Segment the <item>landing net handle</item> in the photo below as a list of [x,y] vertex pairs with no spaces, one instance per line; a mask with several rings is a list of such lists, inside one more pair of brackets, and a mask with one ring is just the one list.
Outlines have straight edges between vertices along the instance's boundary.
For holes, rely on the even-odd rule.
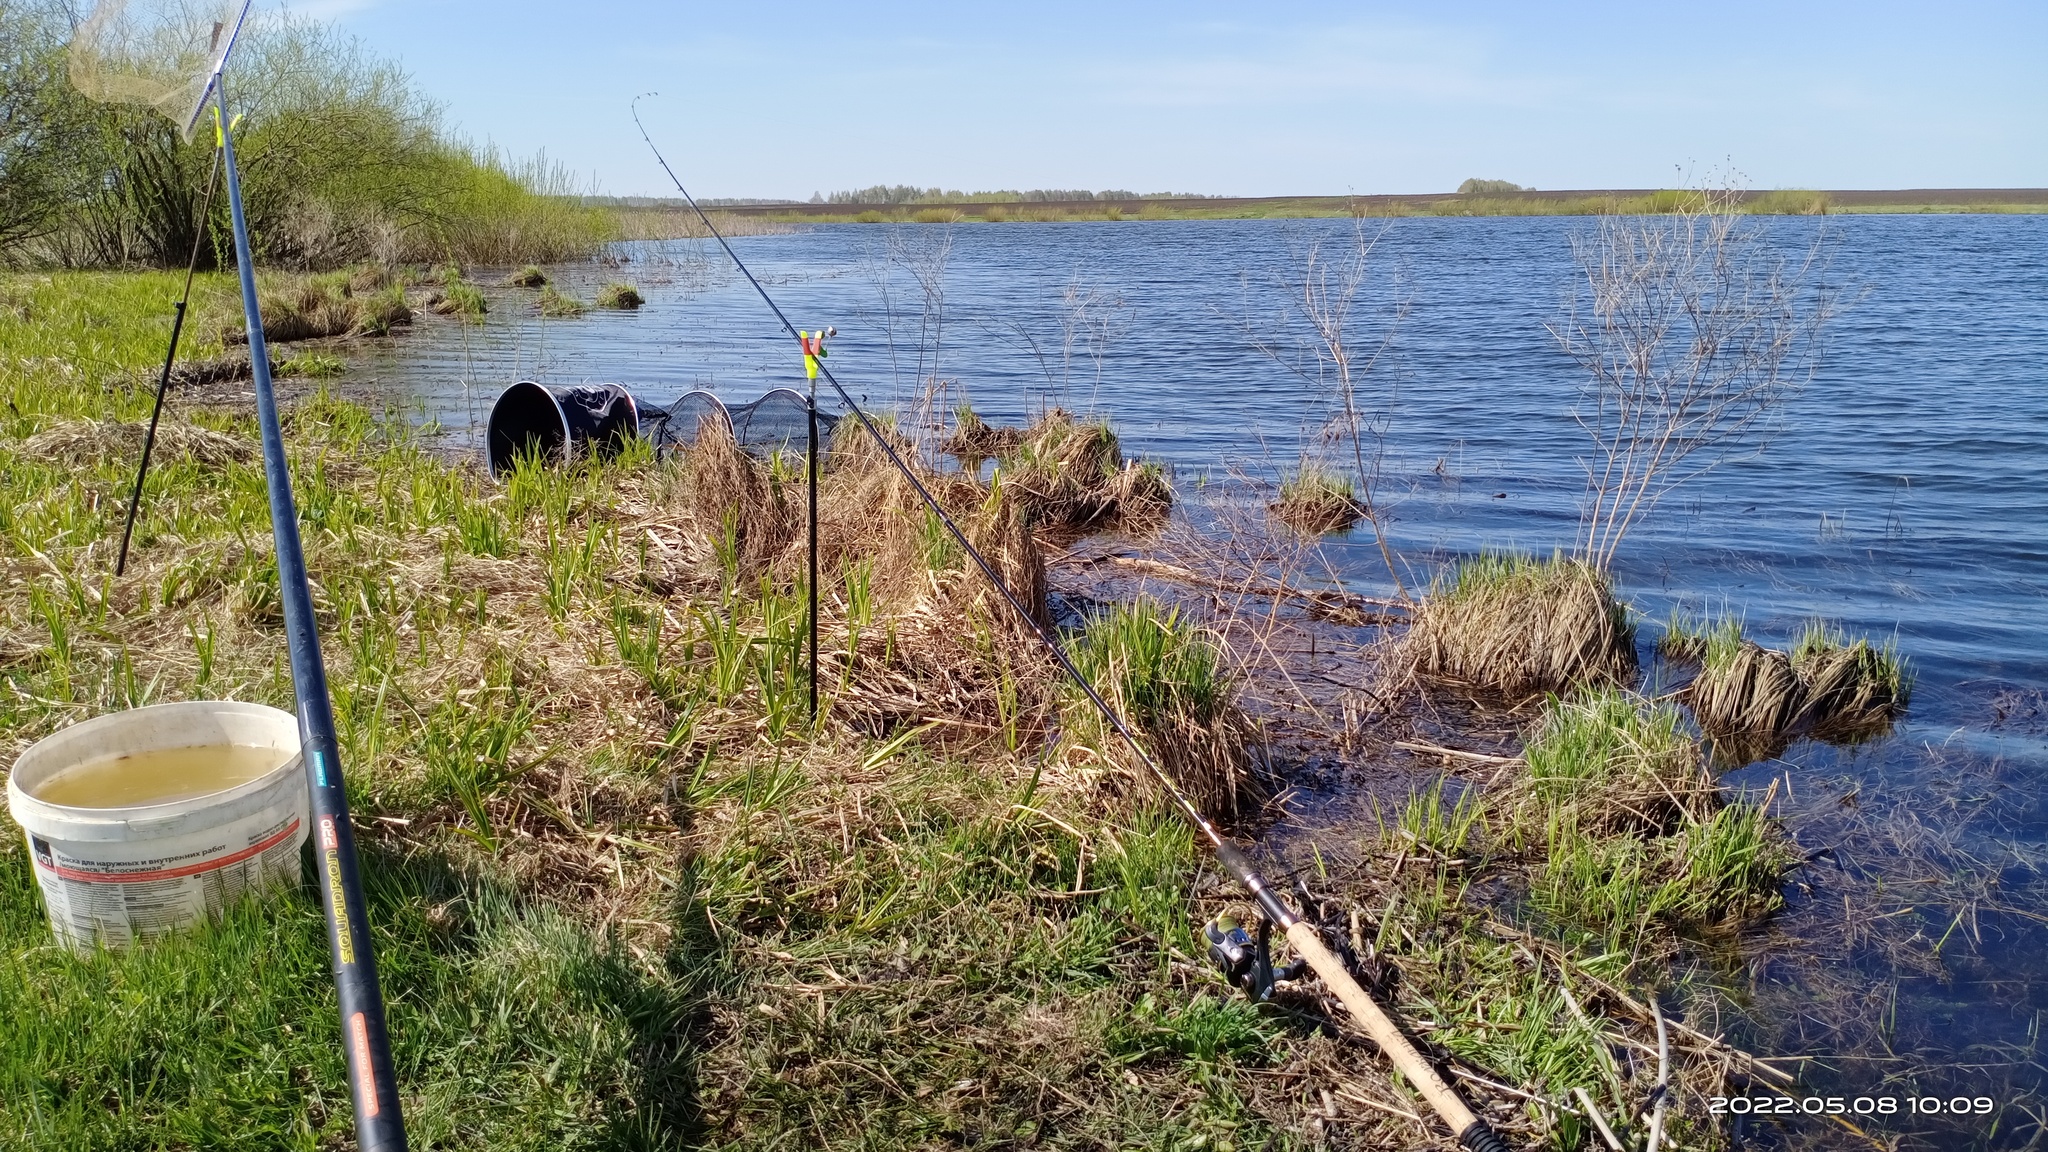
[[[311,829],[341,1016],[343,1042],[355,1115],[357,1146],[367,1152],[405,1152],[407,1145],[369,924],[350,821],[327,680],[318,636],[256,290],[252,257],[231,132],[222,128],[220,142],[247,333],[290,662],[310,794]],[[231,123],[217,69],[213,89],[223,126]]]
[[[1507,1152],[1498,1135],[1476,1115],[1323,942],[1315,926],[1301,919],[1265,881],[1247,855],[1205,816],[1186,793],[1143,747],[1136,735],[1069,658],[1063,648],[1031,614],[920,480],[857,402],[821,361],[818,370],[840,399],[998,593],[1004,598],[1165,791],[1176,809],[1207,840],[1217,861],[1254,899],[1268,918],[1283,926],[1291,943],[1394,1064],[1414,1085],[1470,1152]],[[635,123],[671,181],[774,314],[792,339],[802,342],[802,336],[675,175],[640,121],[635,107]]]

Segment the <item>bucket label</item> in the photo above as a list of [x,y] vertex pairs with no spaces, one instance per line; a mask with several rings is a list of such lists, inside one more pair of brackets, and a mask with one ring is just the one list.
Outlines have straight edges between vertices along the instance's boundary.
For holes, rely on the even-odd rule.
[[98,844],[53,843],[44,837],[30,836],[37,877],[56,932],[75,946],[88,947],[98,941],[118,948],[158,937],[216,915],[246,894],[299,881],[299,845],[304,839],[305,823],[294,814],[245,830],[233,839],[219,840],[219,831],[195,844],[188,838],[177,850],[140,858],[114,859],[76,854],[104,847]]

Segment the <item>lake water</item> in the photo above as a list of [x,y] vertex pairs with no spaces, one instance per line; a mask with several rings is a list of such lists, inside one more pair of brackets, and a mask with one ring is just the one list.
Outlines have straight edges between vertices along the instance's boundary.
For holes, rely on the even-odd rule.
[[[2047,908],[2048,815],[2039,805],[2048,757],[2048,216],[1855,216],[1763,221],[1773,242],[1798,253],[1820,237],[1830,258],[1824,277],[1853,303],[1830,329],[1821,371],[1790,404],[1773,443],[1682,488],[1628,537],[1615,565],[1622,593],[1652,621],[1680,606],[1738,613],[1764,642],[1782,641],[1815,616],[1900,648],[1919,677],[1909,716],[1888,739],[1848,751],[1804,743],[1731,779],[1794,785],[1788,819],[1806,849],[1833,849],[1800,871],[1781,929],[1799,940],[1739,974],[1764,1050],[1856,1054],[1829,1062],[1810,1077],[1825,1091],[1991,1095],[2004,1106],[2034,1100],[2046,1077],[2036,1063],[2037,1016],[2048,1009]],[[913,268],[944,290],[937,375],[960,381],[985,417],[1016,420],[1050,400],[1112,417],[1129,452],[1172,463],[1180,480],[1270,474],[1294,461],[1322,411],[1316,390],[1282,363],[1292,345],[1277,279],[1320,240],[1330,252],[1350,244],[1350,221],[1186,221],[932,227],[828,226],[734,243],[799,326],[837,325],[829,365],[867,403],[901,404],[930,366],[934,337]],[[1582,377],[1546,331],[1575,282],[1569,239],[1596,226],[1583,219],[1400,219],[1383,232],[1354,313],[1354,341],[1371,349],[1402,314],[1364,389],[1392,399],[1383,500],[1393,509],[1393,543],[1422,583],[1442,559],[1502,545],[1545,551],[1572,543],[1588,439],[1571,415]],[[772,317],[712,247],[688,243],[623,248],[623,265],[561,268],[557,282],[588,299],[603,280],[630,279],[649,299],[640,311],[541,321],[514,290],[495,293],[488,324],[425,323],[355,366],[464,434],[507,381],[617,381],[660,403],[696,386],[738,401],[802,380],[800,366]],[[2013,1109],[1998,1123],[1906,1119],[1927,1146],[2024,1147],[2038,1129]],[[1368,538],[1356,533],[1329,543],[1347,577],[1369,592],[1386,582]],[[1889,902],[1843,914],[1845,897],[1867,898],[1874,875],[1895,880]],[[1815,1120],[1776,1139],[1809,1144],[1833,1130]],[[1890,914],[1876,940],[1855,924],[1880,908]]]

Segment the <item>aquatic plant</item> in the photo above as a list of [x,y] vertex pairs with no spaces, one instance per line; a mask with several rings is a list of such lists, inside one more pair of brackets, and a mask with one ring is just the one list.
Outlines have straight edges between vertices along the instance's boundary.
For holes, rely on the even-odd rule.
[[[273,273],[260,277],[258,288],[266,341],[282,343],[338,336],[387,334],[392,327],[410,322],[413,314],[402,280],[377,263],[320,274]],[[231,344],[247,343],[239,317],[217,320],[222,341]]]
[[1713,735],[1734,760],[1752,759],[1802,733],[1833,740],[1852,740],[1885,730],[1910,702],[1912,676],[1893,645],[1877,648],[1862,639],[1851,640],[1834,626],[1822,621],[1809,622],[1787,652],[1765,647],[1745,637],[1739,620],[1725,619],[1705,632],[1690,624],[1677,625],[1689,631],[1668,634],[1660,646],[1671,658],[1699,666],[1696,675],[1679,693],[1704,730]]
[[1349,475],[1316,468],[1305,463],[1299,470],[1283,479],[1277,499],[1267,506],[1276,519],[1302,533],[1316,535],[1347,529],[1357,523],[1364,515],[1365,509],[1358,499],[1356,484]]
[[631,284],[620,282],[611,282],[602,287],[596,297],[595,306],[602,309],[619,310],[636,310],[646,302],[640,292]]
[[470,323],[481,323],[488,310],[488,303],[480,288],[471,283],[458,281],[449,284],[438,293],[439,298],[429,307],[438,314],[457,316]]
[[1398,649],[1407,665],[1425,677],[1453,680],[1520,697],[1568,690],[1581,684],[1619,683],[1635,670],[1634,631],[1626,607],[1616,600],[1606,576],[1588,564],[1558,554],[1543,562],[1524,554],[1486,552],[1458,563],[1417,608],[1412,627]]
[[956,434],[948,444],[970,457],[987,450],[997,450],[1002,482],[1041,527],[1077,531],[1109,526],[1145,527],[1158,524],[1171,511],[1173,496],[1162,469],[1153,463],[1124,461],[1118,438],[1106,423],[1082,421],[1057,407],[1025,429],[1005,429],[983,425],[978,418],[956,420]]
[[506,281],[506,286],[532,288],[542,287],[549,284],[550,280],[544,270],[533,264],[527,264],[509,275]]
[[543,285],[535,305],[541,315],[551,317],[573,318],[583,315],[590,307],[587,303],[558,289],[552,284]]
[[1797,858],[1761,804],[1725,797],[1709,771],[1701,747],[1685,732],[1678,710],[1611,689],[1550,703],[1524,751],[1529,771],[1505,801],[1515,838],[1538,852],[1529,892],[1536,907],[1554,919],[1593,931],[1614,947],[1635,947],[1652,924],[1720,928],[1765,914],[1781,905],[1780,883]]

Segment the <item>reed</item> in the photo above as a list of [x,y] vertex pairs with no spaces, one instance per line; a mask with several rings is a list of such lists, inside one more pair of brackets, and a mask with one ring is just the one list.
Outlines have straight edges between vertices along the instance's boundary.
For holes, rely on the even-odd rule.
[[543,287],[551,282],[543,268],[533,264],[527,264],[507,276],[506,285],[513,287],[536,288]]

